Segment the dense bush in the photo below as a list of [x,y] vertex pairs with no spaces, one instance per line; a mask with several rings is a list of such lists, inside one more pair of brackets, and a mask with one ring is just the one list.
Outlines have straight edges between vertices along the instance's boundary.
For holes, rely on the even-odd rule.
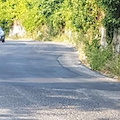
[[95,39],[94,39],[91,44],[87,43],[86,44],[86,54],[88,58],[88,62],[90,63],[90,67],[95,70],[100,70],[105,64],[112,56],[110,55],[112,55],[111,48],[112,47],[108,47],[105,49],[101,49],[100,47],[99,40]]
[[106,63],[106,64],[103,68],[104,71],[107,71],[108,74],[111,75],[112,78],[114,75],[118,75],[120,78],[120,56],[118,57],[114,57]]
[[107,33],[108,37],[112,40],[114,31],[114,29],[118,29],[120,26],[120,0],[98,0],[99,6],[103,9],[105,16],[103,20],[102,21],[103,24],[106,28],[107,29]]

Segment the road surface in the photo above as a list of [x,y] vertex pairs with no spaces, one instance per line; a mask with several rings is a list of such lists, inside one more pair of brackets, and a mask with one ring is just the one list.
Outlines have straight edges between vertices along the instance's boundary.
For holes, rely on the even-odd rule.
[[4,43],[0,43],[0,120],[120,120],[120,83],[109,78],[105,77],[86,68],[82,65],[78,59],[78,54],[74,47],[65,44],[57,43],[44,42],[26,41],[7,41]]

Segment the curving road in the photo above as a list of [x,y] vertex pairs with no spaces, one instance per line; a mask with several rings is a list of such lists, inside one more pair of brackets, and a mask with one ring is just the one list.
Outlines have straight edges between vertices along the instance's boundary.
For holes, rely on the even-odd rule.
[[6,41],[6,43],[0,43],[0,120],[120,120],[120,83],[116,81],[109,78],[105,77],[86,68],[79,62],[77,52],[74,47],[64,44],[58,43],[27,41]]

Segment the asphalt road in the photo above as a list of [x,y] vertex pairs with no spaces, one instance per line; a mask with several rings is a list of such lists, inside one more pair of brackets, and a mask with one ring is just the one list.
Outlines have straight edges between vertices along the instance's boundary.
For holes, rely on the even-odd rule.
[[86,68],[82,65],[78,59],[78,55],[77,51],[73,47],[69,45],[61,44],[46,42],[22,41],[7,41],[4,43],[0,43],[0,120],[120,120],[120,83],[116,81],[109,78],[105,77]]

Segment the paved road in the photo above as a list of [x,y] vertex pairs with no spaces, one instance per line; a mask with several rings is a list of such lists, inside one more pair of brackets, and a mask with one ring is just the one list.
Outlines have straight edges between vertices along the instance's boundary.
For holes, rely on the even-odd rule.
[[120,120],[120,83],[114,81],[90,70],[81,65],[78,59],[78,55],[76,50],[72,47],[67,45],[45,42],[21,41],[6,41],[6,43],[0,43],[0,120]]

